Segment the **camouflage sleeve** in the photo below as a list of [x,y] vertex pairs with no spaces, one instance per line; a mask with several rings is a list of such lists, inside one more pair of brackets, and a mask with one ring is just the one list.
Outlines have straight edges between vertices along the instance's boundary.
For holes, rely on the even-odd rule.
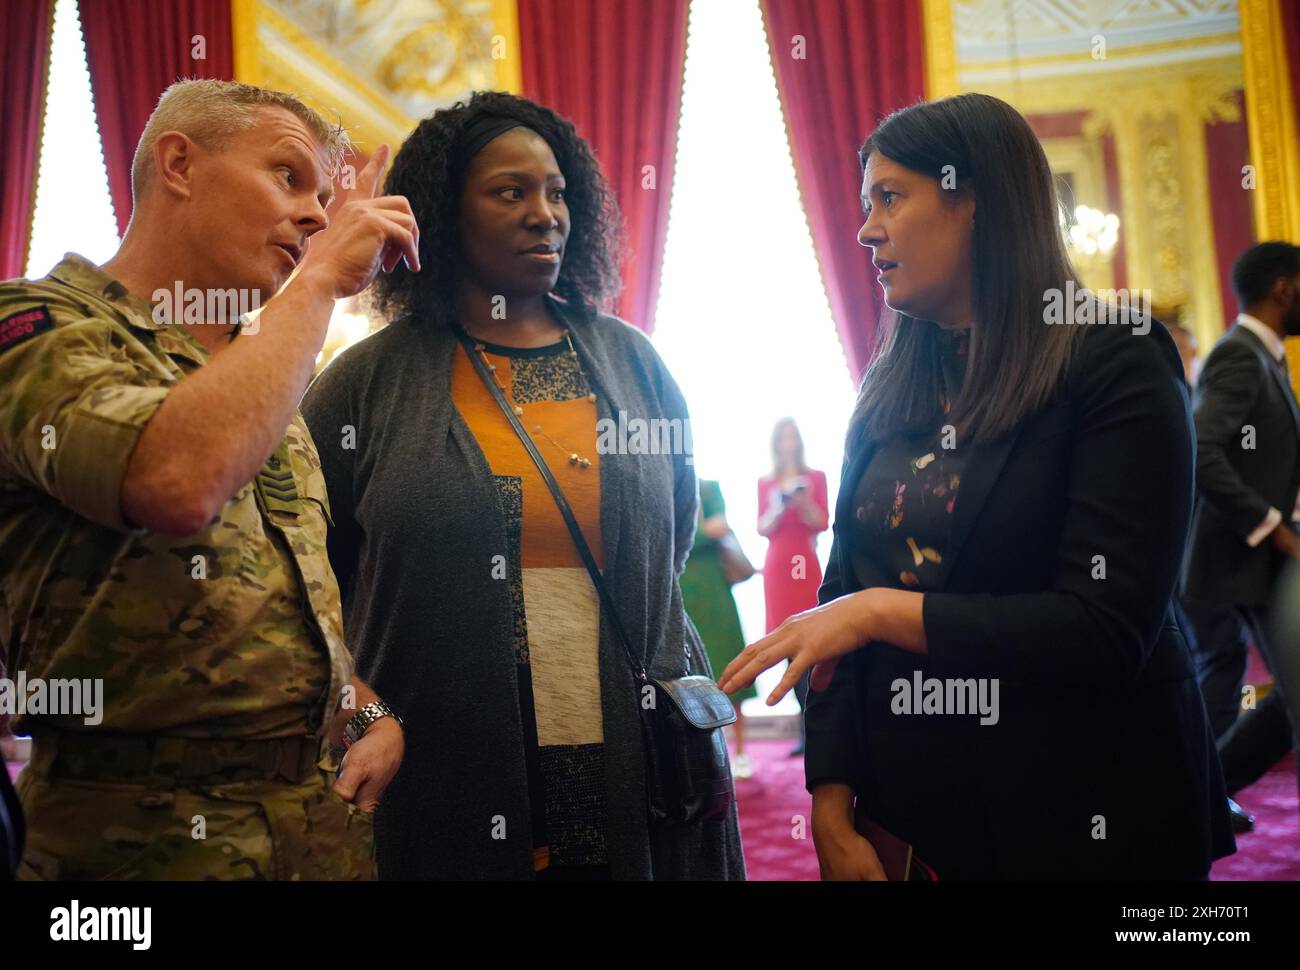
[[84,316],[84,308],[65,307],[20,283],[0,283],[0,460],[0,474],[13,477],[47,493],[69,509],[98,524],[128,532],[132,527],[123,520],[120,501],[126,466],[142,430],[166,396],[170,387],[147,381],[139,366],[130,360],[121,341],[112,338],[123,329],[116,320]]

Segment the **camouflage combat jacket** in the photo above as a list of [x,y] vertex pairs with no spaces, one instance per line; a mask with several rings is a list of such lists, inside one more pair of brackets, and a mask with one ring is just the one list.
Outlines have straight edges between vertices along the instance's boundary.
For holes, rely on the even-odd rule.
[[[123,519],[119,498],[127,462],[143,428],[176,383],[210,359],[208,352],[181,327],[155,323],[149,305],[81,256],[70,254],[44,280],[0,282],[0,656],[7,678],[102,678],[102,721],[93,725],[77,713],[32,713],[18,719],[15,727],[38,735],[42,728],[201,738],[270,738],[319,734],[352,668],[342,635],[339,591],[326,554],[327,499],[317,451],[299,414],[262,470],[227,502],[216,519],[196,535],[175,539],[134,528]],[[210,415],[213,421],[240,421],[237,413]]]

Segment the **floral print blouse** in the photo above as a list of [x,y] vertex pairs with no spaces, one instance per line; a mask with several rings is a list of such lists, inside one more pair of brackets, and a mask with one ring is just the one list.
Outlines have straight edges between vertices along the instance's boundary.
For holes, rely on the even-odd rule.
[[[854,489],[846,535],[850,559],[861,584],[882,572],[893,577],[898,589],[935,590],[943,575],[943,561],[949,550],[952,518],[964,463],[962,452],[944,447],[941,434],[895,436],[878,448]],[[944,409],[947,413],[962,384],[969,344],[969,330],[939,331],[939,341],[945,394]]]

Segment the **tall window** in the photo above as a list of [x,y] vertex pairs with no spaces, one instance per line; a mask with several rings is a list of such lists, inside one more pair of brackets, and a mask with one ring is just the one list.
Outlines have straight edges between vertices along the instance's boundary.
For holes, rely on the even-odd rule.
[[[757,479],[770,470],[770,431],[778,417],[794,416],[804,435],[808,463],[827,472],[832,500],[838,484],[843,437],[853,399],[853,388],[824,291],[799,196],[758,0],[711,0],[691,4],[678,154],[654,342],[684,391],[691,412],[697,474],[720,481],[730,523],[751,558],[759,565],[767,543],[757,534]],[[765,615],[760,577],[734,588],[748,641],[764,634]],[[774,686],[780,675],[774,671],[760,678],[760,688]],[[824,533],[819,553],[824,563],[830,542]],[[767,711],[761,698],[748,702],[755,712]],[[794,700],[785,700],[777,711],[794,710]]]
[[34,220],[25,274],[29,279],[46,275],[68,251],[76,251],[97,264],[109,260],[119,243],[93,104],[89,77],[76,0],[56,0],[49,83],[41,145]]

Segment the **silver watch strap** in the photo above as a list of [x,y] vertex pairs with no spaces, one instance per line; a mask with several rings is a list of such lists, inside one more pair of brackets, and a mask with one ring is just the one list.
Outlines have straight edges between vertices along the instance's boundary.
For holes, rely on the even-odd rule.
[[366,704],[347,722],[344,732],[345,747],[349,747],[363,736],[368,728],[376,721],[384,717],[392,717],[401,725],[401,718],[382,701],[377,701]]

